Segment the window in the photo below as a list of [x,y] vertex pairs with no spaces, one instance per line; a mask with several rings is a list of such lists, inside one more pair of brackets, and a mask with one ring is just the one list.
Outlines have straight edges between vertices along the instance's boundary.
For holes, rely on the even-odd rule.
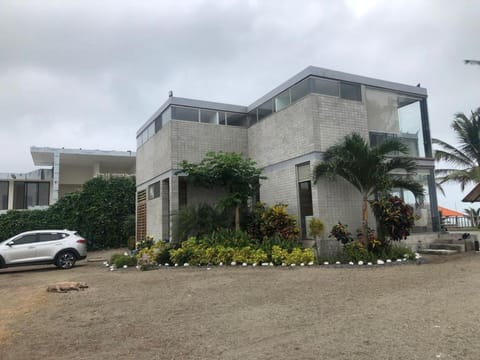
[[289,90],[286,90],[278,95],[275,99],[275,111],[277,112],[285,108],[290,105],[290,95]]
[[311,183],[311,172],[310,163],[309,162],[297,165],[296,168],[297,172],[298,192],[298,199],[300,215],[300,225],[302,237],[306,238],[307,234],[308,220],[309,217],[313,216],[312,190]]
[[187,206],[187,182],[186,177],[181,176],[181,177],[178,178],[179,182],[179,207],[182,208],[186,206]]
[[247,125],[247,116],[243,114],[235,113],[226,113],[227,117],[227,125],[235,126],[239,126],[246,127]]
[[171,109],[171,118],[177,120],[181,120],[194,122],[198,122],[199,118],[199,110],[195,108],[191,108],[183,107],[172,106]]
[[38,242],[41,242],[54,241],[62,239],[67,236],[64,235],[66,234],[58,233],[39,233],[38,236]]
[[313,78],[313,91],[320,94],[335,96],[339,97],[339,85],[338,81],[320,78]]
[[201,111],[200,109],[200,121],[203,123],[217,124],[218,122],[218,113],[215,111],[210,110],[206,110],[202,109]]
[[310,83],[309,78],[303,80],[295,85],[291,87],[290,91],[291,97],[291,101],[292,103],[305,96],[310,93]]
[[31,234],[29,235],[25,235],[21,237],[14,240],[13,239],[14,245],[16,245],[28,244],[36,242],[37,238],[37,235],[35,234]]
[[155,119],[155,133],[156,133],[161,130],[162,126],[162,120],[161,116]]
[[248,126],[251,126],[257,123],[257,109],[255,109],[250,112],[249,112],[247,116],[248,122]]
[[162,127],[166,125],[167,123],[171,121],[172,117],[172,112],[170,107],[163,112],[161,116],[162,122]]
[[1,181],[0,184],[0,210],[7,210],[8,208],[8,203],[9,187],[9,183],[6,181]]
[[340,97],[344,99],[359,101],[363,100],[362,99],[361,92],[361,86],[358,84],[347,83],[341,82],[340,85]]
[[224,125],[226,125],[226,113],[224,112],[220,112],[218,113],[219,115],[219,124]]
[[266,102],[258,107],[258,121],[262,120],[264,118],[269,115],[273,113],[273,99]]
[[148,186],[148,199],[151,200],[160,197],[160,182],[156,182]]
[[14,209],[26,209],[30,207],[37,206],[45,206],[49,205],[50,191],[50,184],[43,182],[15,182],[14,187]]
[[420,104],[420,99],[387,91],[368,88],[365,90],[366,96],[366,104],[368,123],[368,128],[370,132],[370,142],[372,146],[380,143],[381,137],[396,137],[408,147],[408,151],[407,156],[418,157],[425,157],[425,144],[423,132],[422,115]]

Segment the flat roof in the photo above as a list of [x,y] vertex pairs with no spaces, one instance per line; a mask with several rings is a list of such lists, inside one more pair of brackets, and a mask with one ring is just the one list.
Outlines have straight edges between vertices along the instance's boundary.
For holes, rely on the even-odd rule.
[[40,147],[32,146],[30,149],[34,165],[39,166],[53,166],[54,162],[54,154],[59,152],[61,163],[75,165],[87,165],[95,163],[107,163],[127,167],[132,167],[135,165],[136,157],[136,153],[132,151],[97,150],[60,148]]
[[272,98],[304,79],[310,76],[314,76],[336,80],[355,83],[383,89],[396,91],[420,97],[427,97],[427,91],[424,87],[403,84],[352,74],[313,66],[309,66],[252,103],[248,106],[237,105],[213,102],[193,99],[174,97],[169,97],[165,103],[143,124],[137,132],[137,136],[141,134],[168,106],[173,105],[195,107],[216,110],[236,112],[247,113]]

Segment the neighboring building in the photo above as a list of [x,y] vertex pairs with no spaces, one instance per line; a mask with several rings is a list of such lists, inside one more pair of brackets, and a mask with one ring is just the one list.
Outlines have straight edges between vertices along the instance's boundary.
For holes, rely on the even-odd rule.
[[220,196],[214,191],[190,187],[182,176],[176,175],[180,161],[200,162],[208,151],[237,152],[253,159],[268,178],[261,183],[260,200],[270,205],[278,202],[287,203],[289,212],[297,217],[305,237],[307,220],[312,216],[320,218],[328,229],[339,221],[349,224],[352,231],[361,225],[361,195],[351,185],[340,179],[334,182],[323,179],[314,184],[311,175],[313,167],[322,160],[324,151],[352,132],[358,132],[373,144],[378,144],[390,137],[396,137],[408,144],[410,156],[416,159],[418,166],[416,179],[424,185],[426,196],[416,204],[412,193],[402,190],[394,192],[414,206],[419,217],[414,230],[418,232],[437,231],[439,227],[432,152],[426,100],[428,94],[424,88],[395,83],[314,67],[309,67],[296,75],[248,106],[242,106],[172,97],[137,131],[137,237],[140,241],[148,234],[158,238],[170,238],[172,216],[183,206],[203,201],[213,202]]
[[31,147],[31,154],[35,165],[47,167],[26,173],[0,173],[0,213],[12,209],[21,209],[44,208],[54,203],[65,194],[79,190],[86,181],[96,176],[122,176],[135,174],[135,152],[127,151],[114,151],[35,147]]

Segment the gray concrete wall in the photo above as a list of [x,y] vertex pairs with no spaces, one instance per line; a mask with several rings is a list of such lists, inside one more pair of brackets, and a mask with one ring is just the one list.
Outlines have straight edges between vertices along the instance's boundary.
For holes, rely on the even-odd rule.
[[334,145],[345,136],[354,132],[358,133],[368,139],[368,125],[366,107],[363,102],[347,100],[336,97],[316,94],[311,94],[310,99],[312,111],[314,129],[313,130],[315,142],[315,150],[320,151],[326,151],[330,146]]
[[152,236],[156,240],[163,240],[162,233],[162,199],[163,198],[159,197],[154,199],[148,200],[147,198],[147,235]]
[[168,123],[158,132],[137,150],[136,157],[136,180],[137,184],[142,184],[163,173],[171,169],[172,167],[172,145],[171,130],[172,122]]
[[273,206],[277,203],[283,203],[288,204],[287,210],[289,214],[296,216],[298,218],[299,215],[297,195],[297,185],[295,165],[286,165],[288,166],[281,167],[272,171],[268,171],[263,174],[268,178],[261,181],[260,194],[260,201],[265,203],[269,206]]
[[314,140],[312,110],[312,95],[308,95],[295,103],[279,112],[272,114],[248,129],[248,154],[257,164],[260,168],[309,153],[314,150]]
[[191,162],[197,163],[201,161],[209,151],[220,152],[218,151],[240,153],[247,156],[248,148],[247,129],[239,127],[181,121],[170,121],[171,128],[172,148],[171,155],[173,168],[178,168],[178,163],[184,160]]

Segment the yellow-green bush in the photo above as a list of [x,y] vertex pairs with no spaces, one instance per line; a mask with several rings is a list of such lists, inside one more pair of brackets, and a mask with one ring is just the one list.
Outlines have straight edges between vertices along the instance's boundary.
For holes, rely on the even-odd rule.
[[165,251],[167,246],[165,242],[161,241],[156,241],[158,242],[153,242],[153,244],[152,245],[148,247],[144,247],[140,249],[136,256],[138,260],[138,261],[141,265],[146,264],[157,264],[157,259],[158,255],[164,251]]

